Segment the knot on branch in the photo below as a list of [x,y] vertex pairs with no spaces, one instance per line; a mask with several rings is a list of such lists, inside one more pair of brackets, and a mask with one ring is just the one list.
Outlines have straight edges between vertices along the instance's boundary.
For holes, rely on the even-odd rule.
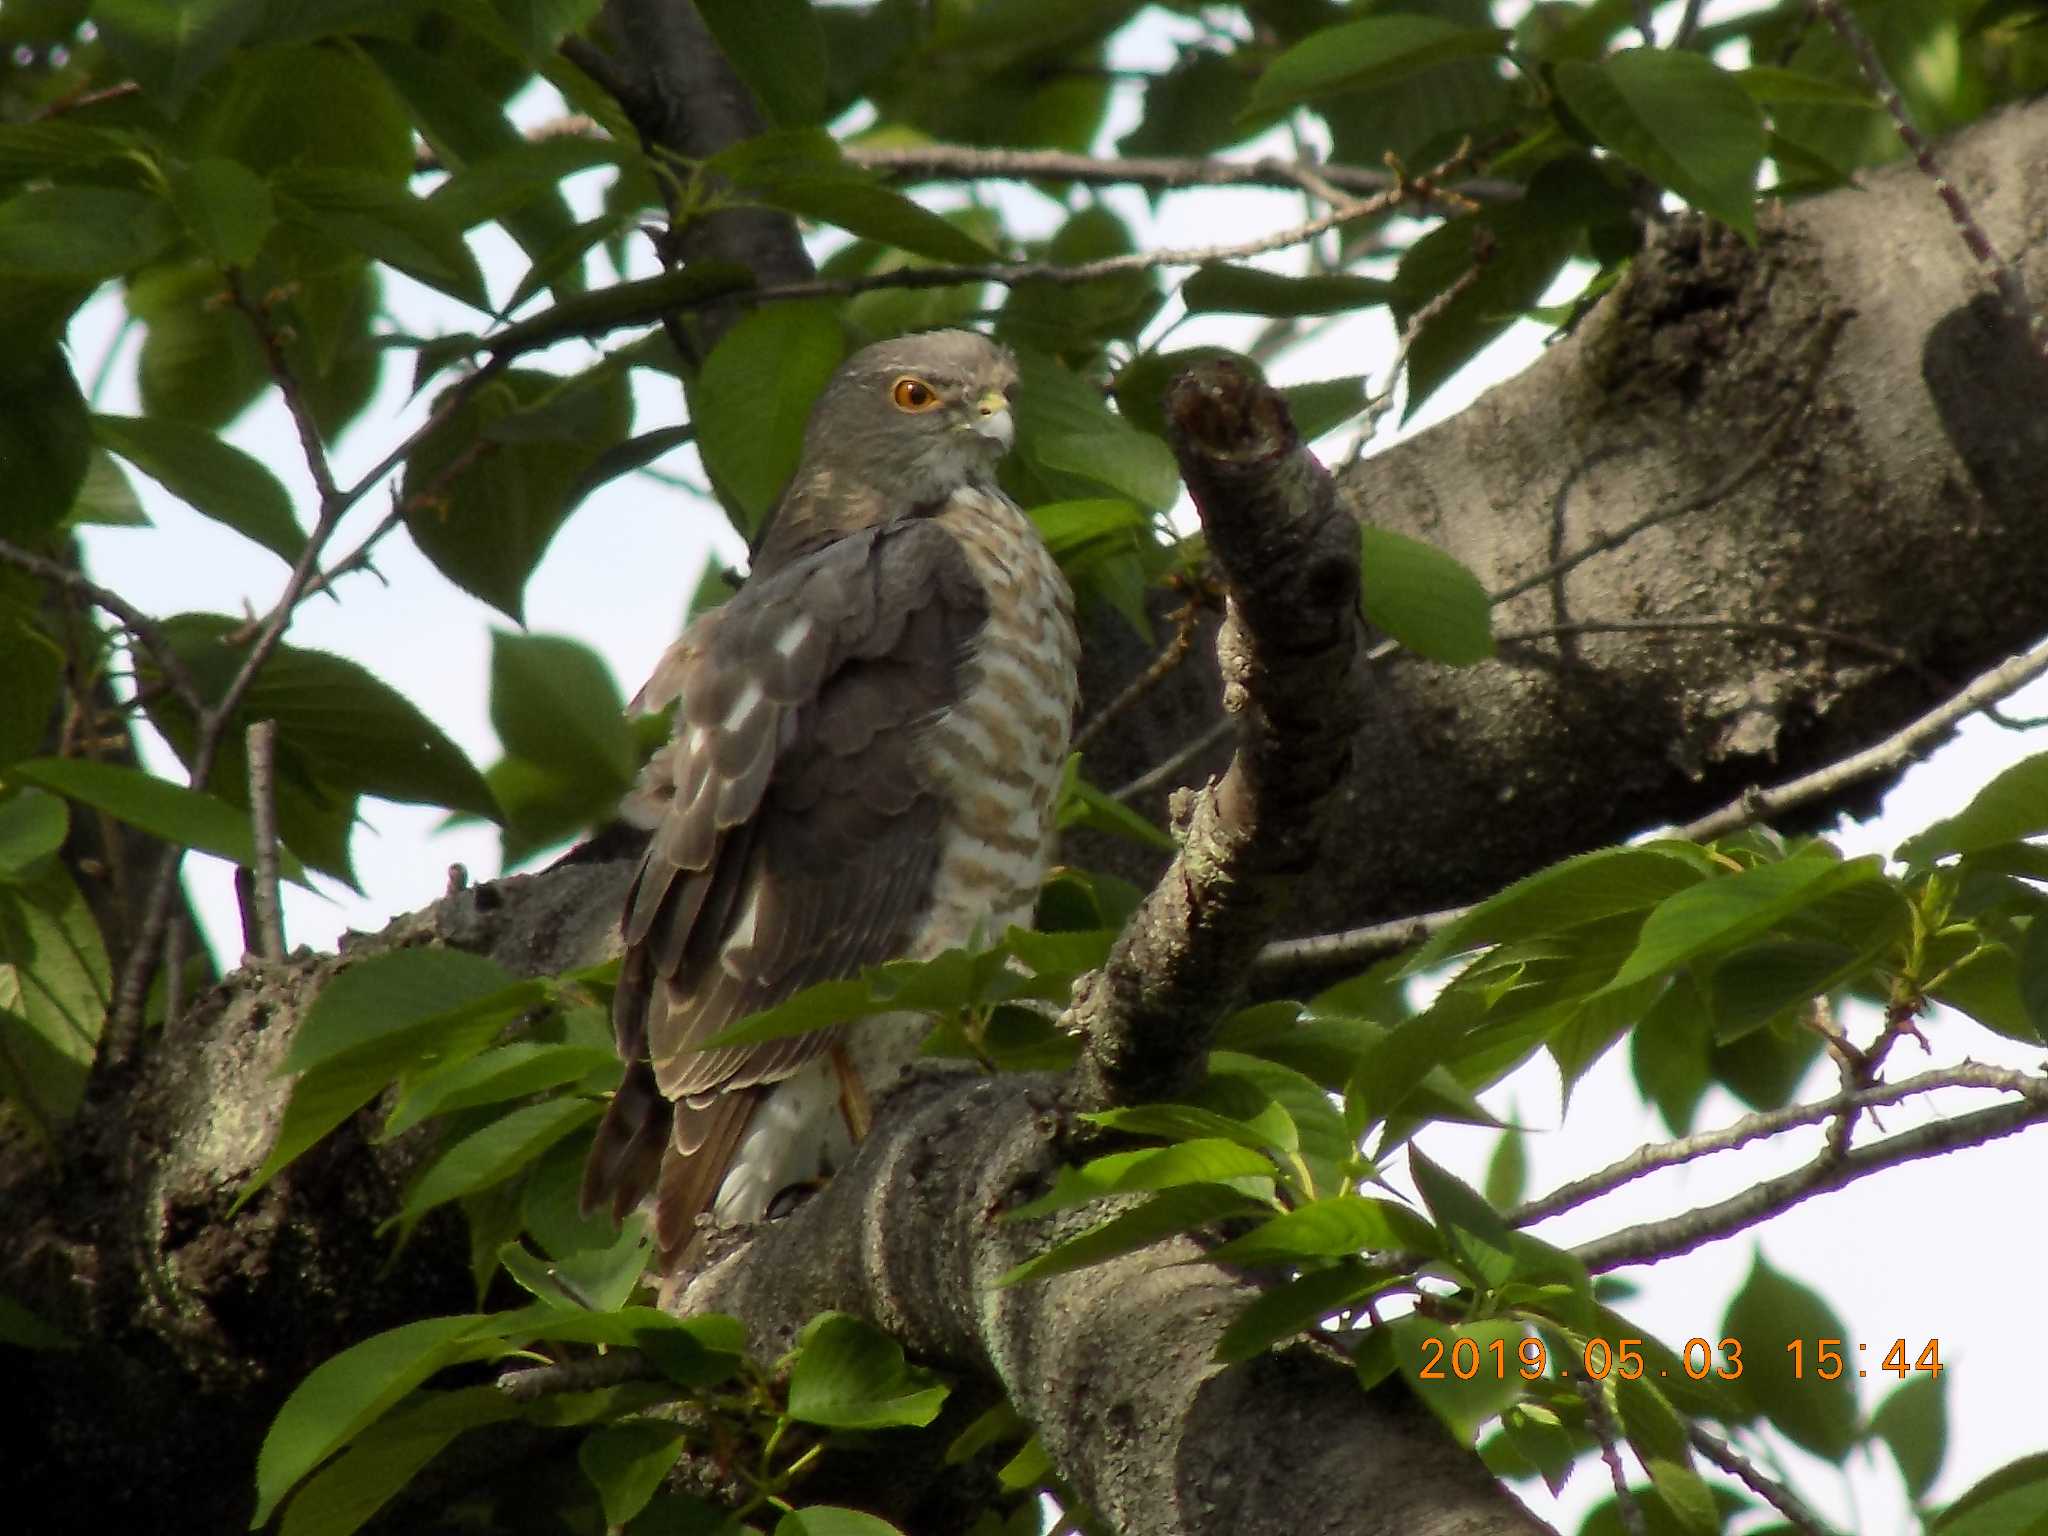
[[1299,439],[1284,399],[1242,362],[1227,357],[1201,361],[1180,374],[1168,389],[1165,412],[1176,433],[1195,450],[1211,458],[1242,462],[1270,459],[1296,446]]

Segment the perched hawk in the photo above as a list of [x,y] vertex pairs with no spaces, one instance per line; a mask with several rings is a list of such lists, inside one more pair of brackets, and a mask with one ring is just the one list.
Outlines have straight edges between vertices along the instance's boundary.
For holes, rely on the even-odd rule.
[[898,957],[924,958],[1027,921],[1048,857],[1054,796],[1076,706],[1078,644],[1069,589],[1028,517],[995,485],[995,465],[1012,440],[1013,359],[979,334],[947,330],[880,343],[855,354],[830,381],[808,422],[801,459],[741,593],[691,624],[634,702],[640,710],[675,706],[675,737],[649,761],[629,807],[654,830],[626,902],[614,1032],[627,1069],[586,1164],[582,1201],[621,1217],[651,1194],[661,1268],[669,1272],[707,1210],[722,1224],[759,1219],[777,1192],[834,1166],[848,1151],[869,1091],[888,1087],[919,1047],[922,1019],[888,1015],[759,1045],[699,1051],[701,1042],[810,985]]

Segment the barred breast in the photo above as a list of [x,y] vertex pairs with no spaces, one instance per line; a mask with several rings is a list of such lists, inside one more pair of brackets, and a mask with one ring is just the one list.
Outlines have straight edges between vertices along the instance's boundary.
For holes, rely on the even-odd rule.
[[1030,518],[1002,493],[970,487],[954,495],[937,519],[959,540],[989,598],[989,616],[967,665],[962,697],[926,731],[922,744],[929,772],[951,788],[928,924],[914,953],[920,959],[980,938],[993,941],[1012,923],[1028,923],[1054,840],[1053,805],[1069,746],[1078,694],[1079,643],[1070,589]]

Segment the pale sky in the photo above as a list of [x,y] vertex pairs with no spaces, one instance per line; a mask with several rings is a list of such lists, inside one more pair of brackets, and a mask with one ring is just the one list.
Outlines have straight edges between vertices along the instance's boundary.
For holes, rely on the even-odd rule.
[[[1994,1466],[2048,1444],[2043,1385],[2048,1343],[1999,1299],[2048,1273],[2048,1238],[2032,1204],[2017,1209],[2013,1193],[2042,1187],[2044,1132],[1885,1173],[1692,1256],[1629,1274],[1643,1289],[1623,1310],[1671,1344],[1713,1336],[1759,1242],[1773,1265],[1819,1290],[1835,1304],[1853,1343],[1940,1339],[1952,1414],[1949,1456],[1935,1494],[1949,1500]],[[714,507],[646,478],[625,478],[598,491],[567,523],[527,590],[530,629],[576,637],[604,656],[628,696],[672,637],[708,552],[736,561],[744,551]],[[300,612],[289,642],[348,655],[400,689],[484,768],[499,755],[488,721],[489,632],[508,621],[442,580],[400,534],[385,542],[378,564],[389,585],[361,574]],[[89,529],[86,538],[91,574],[152,612],[266,610],[287,574],[281,563],[131,475],[154,530]],[[329,949],[346,928],[370,930],[439,896],[456,861],[478,879],[498,873],[495,832],[481,827],[434,834],[443,812],[367,801],[354,855],[366,892],[286,890],[287,941]],[[1576,1090],[1569,1124],[1559,1130],[1555,1075],[1540,1060],[1486,1097],[1529,1127],[1532,1193],[1596,1169],[1664,1133],[1633,1092],[1623,1050],[1613,1050]],[[1874,822],[1840,831],[1847,852],[1887,851],[1912,830],[1955,807],[2002,766],[2048,744],[1975,719],[1931,761],[1907,774]],[[1809,1157],[1819,1132],[1807,1132],[1789,1152],[1752,1148],[1658,1176],[1538,1230],[1552,1242],[1572,1242],[1720,1197]],[[1206,190],[1165,196],[1154,217],[1139,194],[1111,198],[1149,246],[1237,240],[1302,218],[1300,198],[1275,192]],[[1876,1536],[1915,1529],[1888,1459],[1857,1456],[1848,1483],[1777,1442],[1803,1493],[1845,1530]],[[1342,323],[1271,370],[1281,384],[1365,373],[1382,382],[1393,344],[1383,310]],[[343,483],[372,465],[424,412],[404,397],[408,368],[395,363],[373,404],[334,453]],[[1961,1019],[1940,1015],[1927,1023],[1932,1062],[1908,1043],[1893,1060],[1899,1074],[1964,1057],[2036,1069],[2040,1058]],[[1544,330],[1524,323],[1430,402],[1416,427],[1454,413],[1537,354]],[[310,484],[282,408],[269,396],[226,435],[270,466],[310,506]],[[241,947],[228,867],[196,854],[188,860],[187,887],[228,963]],[[386,293],[395,326],[420,334],[477,327],[472,313],[387,272]],[[73,328],[74,364],[82,379],[95,376],[122,320],[118,300],[102,297]],[[1561,1500],[1527,1489],[1532,1504],[1568,1529],[1608,1492],[1601,1467],[1583,1465]],[[1424,1133],[1424,1149],[1476,1182],[1493,1138],[1448,1125]],[[1159,68],[1168,56],[1176,23],[1136,28],[1116,62],[1124,68]],[[1175,331],[1173,344],[1244,344],[1258,322],[1206,316]],[[508,239],[487,231],[479,252],[494,293],[508,293],[524,263]],[[667,381],[636,376],[642,430],[680,420],[681,406]],[[132,332],[97,409],[136,413]],[[1059,211],[1036,193],[1010,192],[1004,206],[1037,229],[1056,221]],[[334,548],[347,549],[389,506],[380,494],[359,507]],[[1919,1124],[1933,1106],[1921,1102],[1884,1113],[1888,1132]],[[1703,1109],[1702,1128],[1732,1119],[1741,1108],[1718,1091]],[[598,182],[587,174],[570,189],[582,217],[594,210]],[[574,343],[545,360],[567,371],[595,354]],[[1874,1372],[1858,1388],[1867,1410],[1892,1383]],[[2048,713],[2048,688],[2013,703],[2017,714]],[[528,121],[559,111],[539,96],[521,105]],[[663,465],[698,480],[688,449]],[[1802,1097],[1830,1090],[1829,1069],[1819,1067]],[[159,744],[152,765],[183,782]],[[1322,445],[1332,460],[1349,446],[1341,432]],[[1960,1095],[1940,1109],[1985,1104],[1989,1097]],[[1298,271],[1298,251],[1265,264]],[[1290,152],[1284,142],[1233,153]]]

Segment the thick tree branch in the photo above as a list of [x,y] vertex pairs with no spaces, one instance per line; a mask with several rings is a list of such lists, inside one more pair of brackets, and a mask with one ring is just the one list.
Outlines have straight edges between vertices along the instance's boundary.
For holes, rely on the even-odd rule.
[[1177,1096],[1199,1079],[1210,1034],[1242,990],[1250,962],[1280,913],[1291,883],[1312,869],[1322,844],[1319,811],[1349,768],[1349,740],[1363,718],[1357,534],[1337,506],[1329,478],[1301,443],[1279,395],[1234,363],[1214,360],[1181,375],[1168,392],[1167,411],[1176,454],[1230,592],[1230,610],[1219,643],[1228,710],[1243,723],[1239,751],[1221,782],[1175,808],[1182,849],[1128,925],[1103,970],[1082,981],[1065,1022],[1085,1040],[1072,1091],[1076,1108],[1091,1109]]
[[857,1158],[793,1218],[765,1228],[696,1279],[680,1299],[686,1310],[732,1312],[747,1324],[755,1356],[772,1359],[818,1311],[837,1307],[876,1321],[922,1357],[996,1379],[1042,1438],[1058,1470],[1111,1528],[1163,1536],[1294,1536],[1303,1531],[1342,1531],[1352,1536],[1507,1536],[1544,1531],[1403,1389],[1361,1393],[1347,1361],[1305,1343],[1226,1369],[1212,1359],[1224,1327],[1259,1292],[1248,1279],[1204,1263],[1198,1243],[1182,1238],[1084,1270],[1003,1289],[1001,1274],[1102,1214],[1083,1210],[1032,1223],[1007,1222],[1001,1213],[1037,1193],[1052,1176],[1057,1095],[1048,1079],[1009,1076],[963,1082],[957,1078],[919,1083],[890,1098]]

